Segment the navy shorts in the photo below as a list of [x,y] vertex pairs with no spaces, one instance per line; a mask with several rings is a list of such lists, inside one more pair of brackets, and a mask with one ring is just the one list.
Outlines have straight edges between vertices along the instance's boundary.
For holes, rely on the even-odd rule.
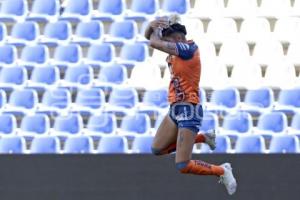
[[178,102],[180,103],[175,103],[171,105],[170,106],[168,114],[172,121],[176,124],[178,128],[186,128],[190,130],[196,134],[198,133],[202,123],[203,113],[203,109],[201,105],[202,104],[195,104],[184,102]]

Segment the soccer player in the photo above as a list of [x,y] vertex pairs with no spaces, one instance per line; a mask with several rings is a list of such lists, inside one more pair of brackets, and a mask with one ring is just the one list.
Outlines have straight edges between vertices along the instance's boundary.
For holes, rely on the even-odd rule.
[[236,190],[237,184],[232,172],[231,163],[225,163],[221,165],[213,165],[200,160],[192,160],[192,152],[194,143],[207,143],[211,149],[215,149],[215,137],[214,133],[206,134],[198,134],[199,128],[201,124],[203,113],[198,94],[201,69],[200,56],[198,46],[191,40],[186,39],[186,31],[185,26],[172,19],[160,18],[150,23],[145,32],[145,36],[150,42],[150,46],[155,49],[168,53],[167,61],[171,75],[168,99],[170,104],[170,108],[168,113],[163,120],[158,129],[153,142],[152,147],[153,154],[158,155],[164,155],[176,151],[176,157],[175,159],[176,167],[180,172],[185,174],[208,175],[214,175],[220,178],[220,183],[224,184],[229,194],[232,195]]

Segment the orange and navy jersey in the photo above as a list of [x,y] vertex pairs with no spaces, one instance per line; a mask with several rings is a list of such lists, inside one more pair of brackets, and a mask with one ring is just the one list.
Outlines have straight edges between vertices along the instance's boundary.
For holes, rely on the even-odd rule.
[[197,104],[200,102],[199,95],[198,96],[199,90],[199,85],[201,70],[200,56],[198,46],[192,41],[188,41],[187,43],[178,42],[176,45],[178,56],[170,55],[168,56],[167,60],[169,67],[171,75],[171,79],[169,87],[169,94],[168,99],[170,104],[178,102],[187,102]]

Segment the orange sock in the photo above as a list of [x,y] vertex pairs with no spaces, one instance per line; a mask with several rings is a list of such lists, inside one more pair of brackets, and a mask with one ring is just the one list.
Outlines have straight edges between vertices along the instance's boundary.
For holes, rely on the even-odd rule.
[[[158,152],[157,155],[162,155],[169,154],[176,151],[176,143],[172,143],[172,144],[167,147],[167,148],[163,150]],[[204,134],[200,133],[199,135],[198,133],[195,139],[195,143],[204,143],[205,141],[205,139]]]
[[199,160],[191,160],[187,162],[178,163],[176,164],[178,171],[179,169],[181,173],[189,174],[204,175],[213,175],[220,176],[224,174],[224,170],[222,167],[206,163],[206,162]]

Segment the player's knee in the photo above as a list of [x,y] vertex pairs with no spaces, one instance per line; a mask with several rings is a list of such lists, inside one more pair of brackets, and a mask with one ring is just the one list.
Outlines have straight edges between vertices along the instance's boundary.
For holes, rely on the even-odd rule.
[[189,161],[184,161],[186,162],[180,162],[176,163],[176,169],[181,173],[185,173],[183,174],[188,173],[188,165]]
[[161,155],[161,150],[157,148],[151,147],[152,154],[157,156]]

